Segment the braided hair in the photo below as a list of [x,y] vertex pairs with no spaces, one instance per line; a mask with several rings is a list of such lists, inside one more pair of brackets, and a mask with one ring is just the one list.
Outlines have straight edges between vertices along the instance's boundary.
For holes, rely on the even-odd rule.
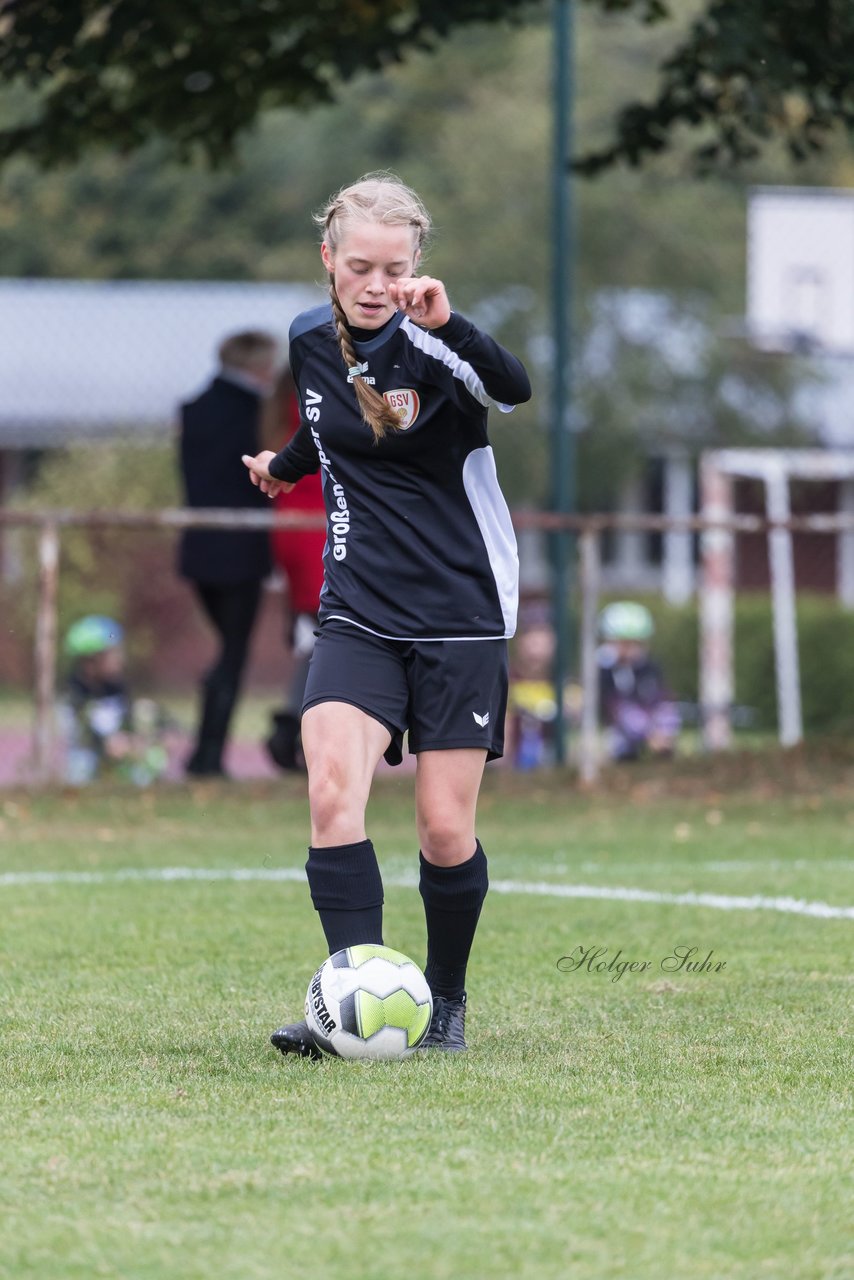
[[[394,174],[383,171],[366,175],[353,184],[341,189],[314,217],[321,230],[323,241],[334,256],[340,238],[342,223],[355,219],[387,225],[408,225],[414,230],[415,249],[421,251],[430,232],[431,220],[419,197]],[[335,285],[334,277],[330,274],[329,289],[340,352],[351,379],[364,422],[371,428],[376,444],[391,430],[400,430],[400,419],[384,399],[361,374],[359,361]]]

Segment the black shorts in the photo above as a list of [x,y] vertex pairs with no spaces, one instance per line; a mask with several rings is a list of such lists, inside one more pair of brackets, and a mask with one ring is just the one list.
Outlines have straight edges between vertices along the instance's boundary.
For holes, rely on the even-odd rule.
[[347,623],[332,619],[319,629],[309,669],[302,711],[322,702],[338,701],[354,705],[384,725],[393,737],[384,757],[390,765],[401,764],[403,734],[408,731],[409,753],[460,748],[485,748],[488,760],[502,756],[508,685],[508,653],[506,640],[438,641],[387,640]]

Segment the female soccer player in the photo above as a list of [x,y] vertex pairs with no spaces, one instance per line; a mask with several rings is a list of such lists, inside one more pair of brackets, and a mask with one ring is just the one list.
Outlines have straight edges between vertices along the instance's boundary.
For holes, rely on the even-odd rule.
[[[306,877],[331,953],[358,943],[382,943],[383,883],[364,817],[378,759],[400,764],[403,733],[417,758],[416,823],[420,846],[420,886],[427,926],[426,976],[434,997],[434,1015],[424,1047],[465,1050],[466,968],[488,883],[486,857],[475,833],[476,804],[485,762],[502,754],[508,676],[507,640],[515,630],[519,567],[512,524],[498,484],[486,426],[488,405],[507,411],[532,394],[523,365],[451,307],[442,281],[415,274],[431,223],[419,197],[391,174],[371,174],[335,195],[316,218],[322,233],[321,257],[329,278],[331,303],[298,316],[290,331],[290,360],[300,396],[302,426],[284,450],[243,457],[253,482],[272,498],[320,467],[329,522],[319,628],[303,703],[302,742],[308,771],[311,835]],[[276,1030],[270,1040],[284,1053],[320,1056],[303,1021]]]

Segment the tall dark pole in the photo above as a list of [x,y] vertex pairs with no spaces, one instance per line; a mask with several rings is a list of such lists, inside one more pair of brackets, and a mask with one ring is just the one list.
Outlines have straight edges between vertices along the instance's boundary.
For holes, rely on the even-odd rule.
[[[570,428],[571,371],[570,358],[572,303],[572,248],[573,236],[571,189],[573,30],[572,0],[553,0],[553,19],[554,73],[552,279],[554,356],[551,443],[552,490],[551,495],[552,511],[570,513],[575,507],[575,473],[574,436]],[[563,691],[571,657],[571,553],[574,540],[567,531],[552,534],[553,608],[556,643],[554,679],[557,712],[555,727],[556,759],[560,765],[566,761],[566,740]]]

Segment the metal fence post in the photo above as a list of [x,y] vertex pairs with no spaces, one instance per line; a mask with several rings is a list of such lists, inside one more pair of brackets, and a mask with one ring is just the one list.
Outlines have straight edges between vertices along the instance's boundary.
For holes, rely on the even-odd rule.
[[596,650],[598,605],[600,592],[601,560],[600,530],[587,526],[583,529],[580,539],[580,569],[582,609],[580,636],[582,693],[581,725],[579,751],[579,775],[583,784],[592,785],[598,779],[600,768],[598,702],[599,698],[597,657]]
[[779,738],[781,745],[789,747],[799,744],[803,739],[799,657],[796,609],[793,541],[791,529],[784,527],[791,517],[788,475],[782,467],[768,469],[765,477],[766,495],[766,510],[769,520],[781,522],[768,533],[768,546],[771,581]]
[[731,744],[731,710],[734,698],[733,646],[734,616],[734,538],[731,528],[733,517],[732,479],[720,468],[715,450],[703,455],[701,461],[701,510],[705,522],[701,538],[702,570],[700,597],[700,698],[704,747],[712,751],[728,749]]
[[51,781],[55,770],[54,749],[56,662],[57,656],[57,611],[59,556],[60,544],[58,523],[48,520],[40,525],[38,548],[39,571],[38,609],[36,623],[35,650],[35,711],[34,734],[34,767],[36,779],[43,783]]

